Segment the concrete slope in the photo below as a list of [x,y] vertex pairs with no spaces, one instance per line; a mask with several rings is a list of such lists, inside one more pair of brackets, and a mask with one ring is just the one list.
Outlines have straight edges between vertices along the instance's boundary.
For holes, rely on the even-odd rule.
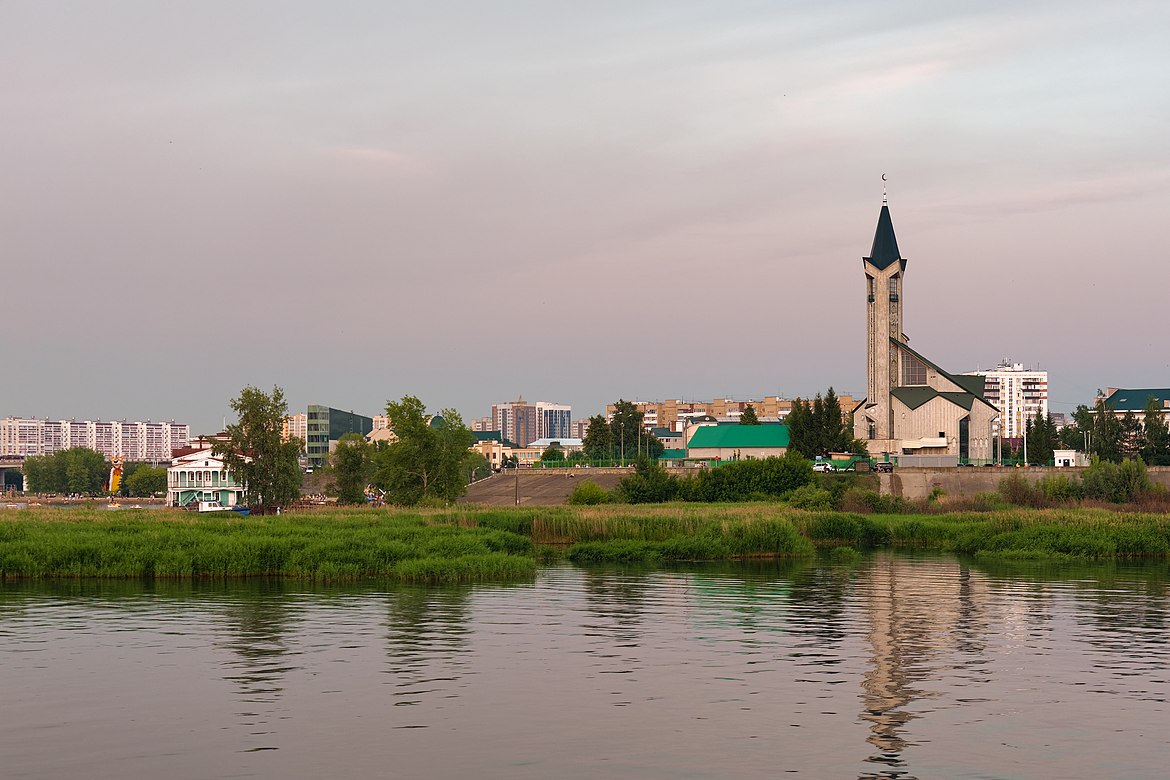
[[519,497],[521,505],[547,506],[567,504],[569,496],[576,485],[585,480],[593,481],[607,490],[615,488],[623,476],[632,470],[586,469],[535,471],[520,469],[518,473],[514,471],[498,474],[470,485],[466,495],[459,499],[459,503],[469,503],[493,506],[512,506],[516,504],[517,488],[517,477],[519,481]]

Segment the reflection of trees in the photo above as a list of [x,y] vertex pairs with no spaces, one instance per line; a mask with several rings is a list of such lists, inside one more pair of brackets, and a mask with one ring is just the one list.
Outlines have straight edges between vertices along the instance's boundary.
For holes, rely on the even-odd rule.
[[[393,684],[405,690],[395,692],[397,696],[415,696],[426,691],[417,690],[419,683],[448,682],[457,680],[462,676],[459,668],[465,663],[460,657],[468,651],[471,586],[432,587],[422,586],[401,586],[389,594],[387,625],[387,653],[390,672],[396,676]],[[448,664],[451,669],[433,668]]]
[[649,574],[642,572],[624,572],[584,569],[583,574],[583,590],[589,612],[597,618],[598,622],[586,628],[605,633],[609,639],[622,643],[635,644],[641,639],[646,609],[646,601],[650,594]]
[[289,597],[283,581],[271,580],[224,586],[223,605],[220,611],[229,636],[219,645],[234,652],[235,658],[226,664],[231,672],[224,678],[239,685],[243,701],[249,703],[272,703],[278,699],[283,690],[283,680],[292,667],[286,666],[289,649],[285,638],[295,620],[290,613]]

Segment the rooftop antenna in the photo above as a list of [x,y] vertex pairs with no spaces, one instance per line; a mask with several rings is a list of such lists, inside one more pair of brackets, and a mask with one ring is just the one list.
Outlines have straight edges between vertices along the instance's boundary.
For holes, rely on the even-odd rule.
[[886,186],[887,178],[884,172],[880,175],[883,182],[883,205],[887,205],[887,184]]

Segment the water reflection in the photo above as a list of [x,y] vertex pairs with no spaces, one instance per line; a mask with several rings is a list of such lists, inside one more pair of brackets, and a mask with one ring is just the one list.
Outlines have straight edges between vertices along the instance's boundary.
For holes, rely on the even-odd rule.
[[276,703],[284,689],[283,679],[300,667],[291,663],[291,658],[299,653],[290,647],[289,635],[294,634],[301,620],[292,612],[294,604],[289,597],[289,587],[283,580],[255,580],[250,585],[247,599],[235,593],[235,598],[223,600],[220,607],[220,622],[228,635],[217,646],[232,651],[235,657],[225,661],[227,674],[222,677],[238,686],[241,702],[246,709],[238,715],[248,719],[248,725],[262,725],[267,721],[256,709],[271,712],[271,705]]
[[0,738],[7,776],[111,776],[367,776],[391,766],[402,776],[563,777],[773,777],[778,774],[861,778],[1158,776],[1170,753],[1156,726],[1167,716],[1170,609],[1166,566],[1042,567],[991,565],[948,557],[880,554],[851,565],[769,563],[663,569],[546,568],[533,584],[510,587],[410,587],[373,583],[333,589],[278,582],[190,583],[76,582],[0,583],[0,685],[8,714]]
[[[386,645],[387,664],[384,672],[390,675],[395,707],[409,707],[421,704],[425,699],[454,698],[466,672],[471,620],[470,601],[473,590],[469,585],[432,588],[420,586],[404,586],[387,594]],[[398,728],[421,728],[428,724],[409,721],[394,726]]]

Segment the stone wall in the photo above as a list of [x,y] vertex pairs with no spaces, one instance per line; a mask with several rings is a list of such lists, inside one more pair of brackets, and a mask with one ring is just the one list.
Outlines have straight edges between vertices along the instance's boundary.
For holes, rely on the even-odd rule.
[[[945,495],[957,497],[970,497],[980,493],[996,492],[1000,480],[1008,476],[1018,475],[1033,483],[1048,475],[1058,474],[1079,476],[1085,468],[1014,468],[990,467],[925,468],[897,468],[893,473],[882,473],[877,475],[880,479],[880,489],[883,494],[901,496],[908,499],[927,498],[935,488],[941,488]],[[1170,467],[1149,467],[1148,472],[1152,481],[1170,487]]]

